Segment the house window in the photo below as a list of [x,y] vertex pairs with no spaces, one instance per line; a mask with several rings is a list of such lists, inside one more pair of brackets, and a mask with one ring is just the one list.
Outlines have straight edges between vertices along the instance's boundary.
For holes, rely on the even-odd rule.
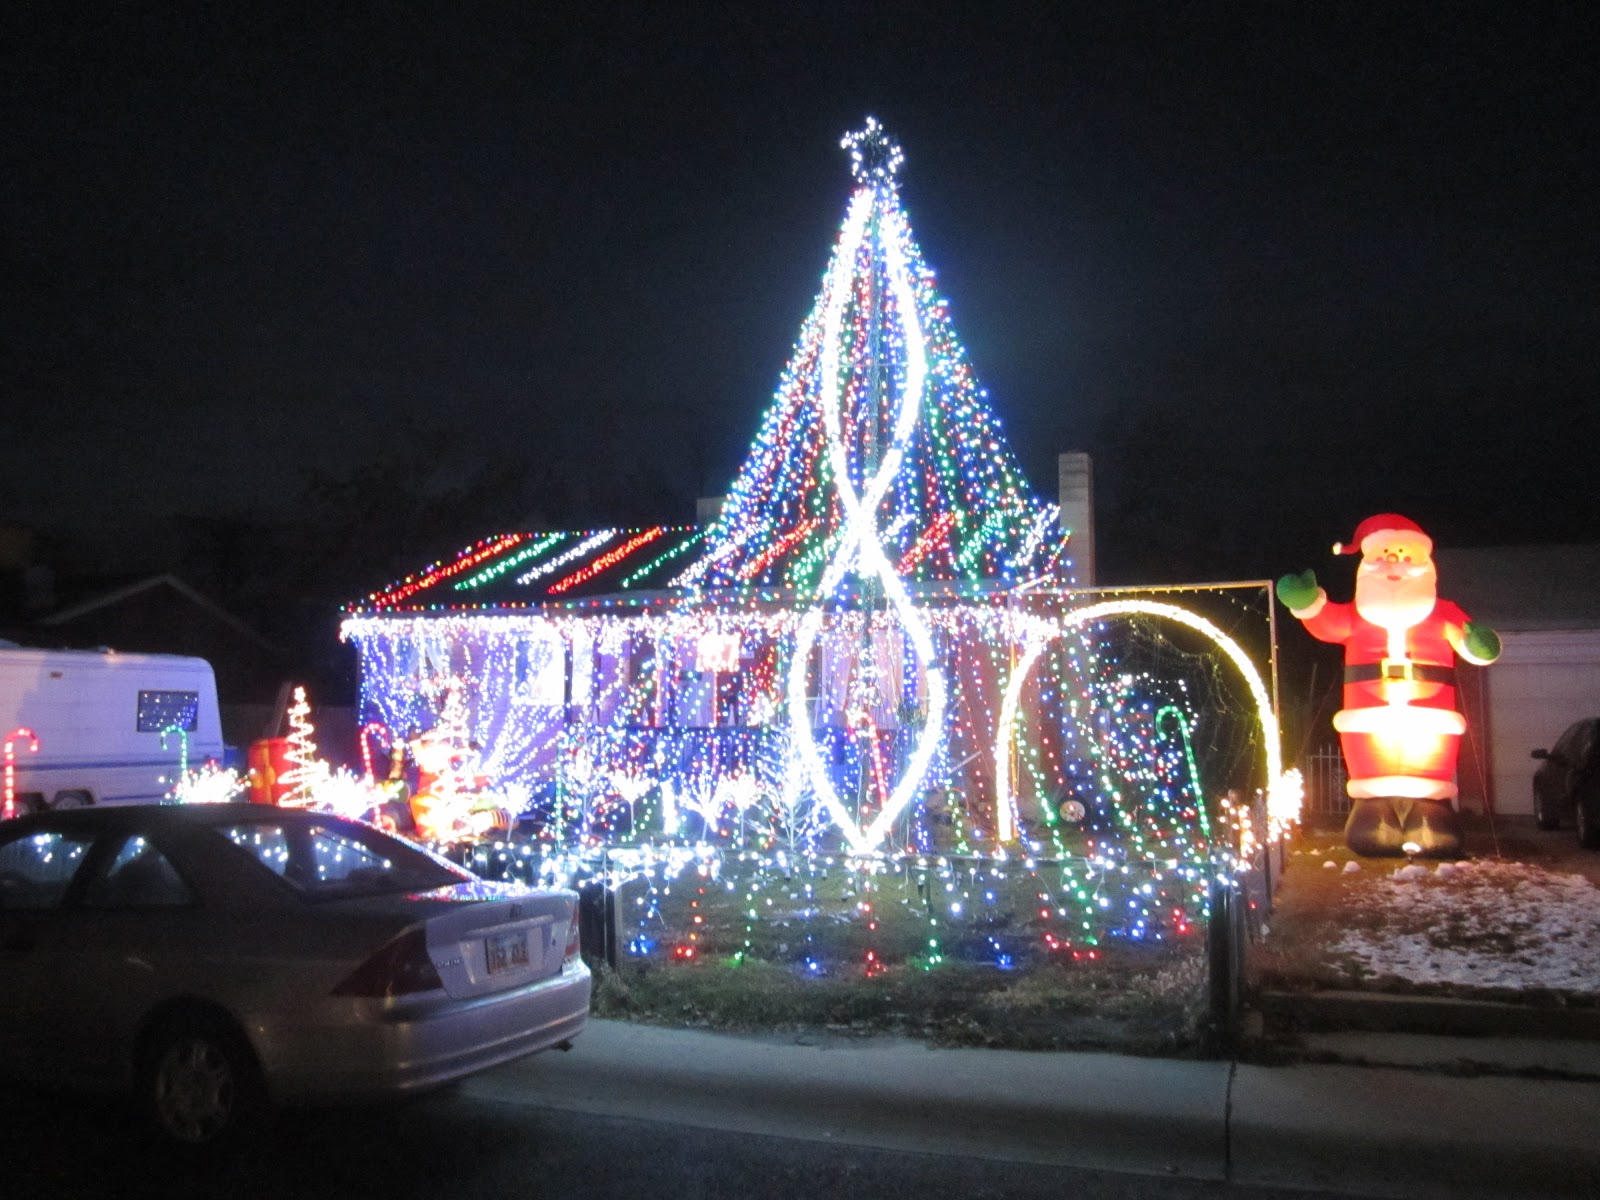
[[189,731],[196,731],[198,721],[199,693],[192,691],[170,691],[142,690],[138,693],[137,732],[159,733],[171,728]]
[[567,702],[567,668],[564,642],[559,637],[549,636],[520,642],[516,648],[513,663],[513,678],[514,696],[521,703],[537,707],[559,707]]

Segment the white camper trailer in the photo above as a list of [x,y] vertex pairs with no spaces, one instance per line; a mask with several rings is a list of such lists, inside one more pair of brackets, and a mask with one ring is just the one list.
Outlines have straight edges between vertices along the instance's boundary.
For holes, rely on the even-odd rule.
[[169,795],[185,757],[193,765],[225,754],[213,669],[204,659],[172,655],[33,649],[0,642],[0,736],[10,741],[16,803],[19,811],[101,804],[157,802]]

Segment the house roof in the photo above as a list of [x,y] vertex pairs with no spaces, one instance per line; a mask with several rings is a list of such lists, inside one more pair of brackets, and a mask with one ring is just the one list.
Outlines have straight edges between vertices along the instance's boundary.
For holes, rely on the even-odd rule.
[[1600,628],[1600,543],[1587,544],[1514,546],[1475,548],[1445,548],[1435,552],[1441,595],[1459,603],[1472,618],[1504,631]]
[[[738,586],[704,582],[702,569],[706,527],[685,525],[497,534],[466,546],[452,558],[430,564],[345,607],[347,612],[375,614],[540,609],[632,609],[688,602],[746,604],[753,599],[788,603],[796,593],[755,577]],[[904,584],[909,595],[935,601],[968,598],[1010,589],[1008,580],[907,580]]]
[[507,609],[581,603],[602,596],[614,596],[622,603],[645,603],[670,589],[704,535],[699,526],[657,526],[638,528],[606,528],[590,530],[502,533],[464,547],[453,559],[436,562],[365,597],[350,608],[375,612],[412,612],[443,609]]

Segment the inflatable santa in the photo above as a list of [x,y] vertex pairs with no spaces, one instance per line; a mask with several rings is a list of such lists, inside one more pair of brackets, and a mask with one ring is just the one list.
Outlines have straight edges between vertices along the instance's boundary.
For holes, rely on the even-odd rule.
[[1456,604],[1438,598],[1432,541],[1415,522],[1396,514],[1380,514],[1361,522],[1350,545],[1334,544],[1335,554],[1360,553],[1353,603],[1331,602],[1310,570],[1278,580],[1277,596],[1317,639],[1345,646],[1343,707],[1334,717],[1348,774],[1352,806],[1345,832],[1347,845],[1358,854],[1454,857],[1460,853],[1460,829],[1455,807],[1457,751],[1467,724],[1456,706],[1455,657],[1476,665],[1490,664],[1501,651],[1498,636],[1487,626],[1471,622]]

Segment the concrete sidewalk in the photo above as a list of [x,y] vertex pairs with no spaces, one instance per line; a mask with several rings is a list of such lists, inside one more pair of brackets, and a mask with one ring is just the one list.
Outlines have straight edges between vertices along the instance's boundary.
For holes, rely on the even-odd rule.
[[1098,1054],[936,1049],[902,1039],[817,1039],[723,1035],[592,1019],[570,1054],[544,1054],[477,1077],[465,1085],[473,1094],[503,1102],[870,1147],[1389,1197],[1600,1197],[1600,1084],[1501,1077],[1460,1078],[1402,1068],[1308,1065],[1269,1067]]

